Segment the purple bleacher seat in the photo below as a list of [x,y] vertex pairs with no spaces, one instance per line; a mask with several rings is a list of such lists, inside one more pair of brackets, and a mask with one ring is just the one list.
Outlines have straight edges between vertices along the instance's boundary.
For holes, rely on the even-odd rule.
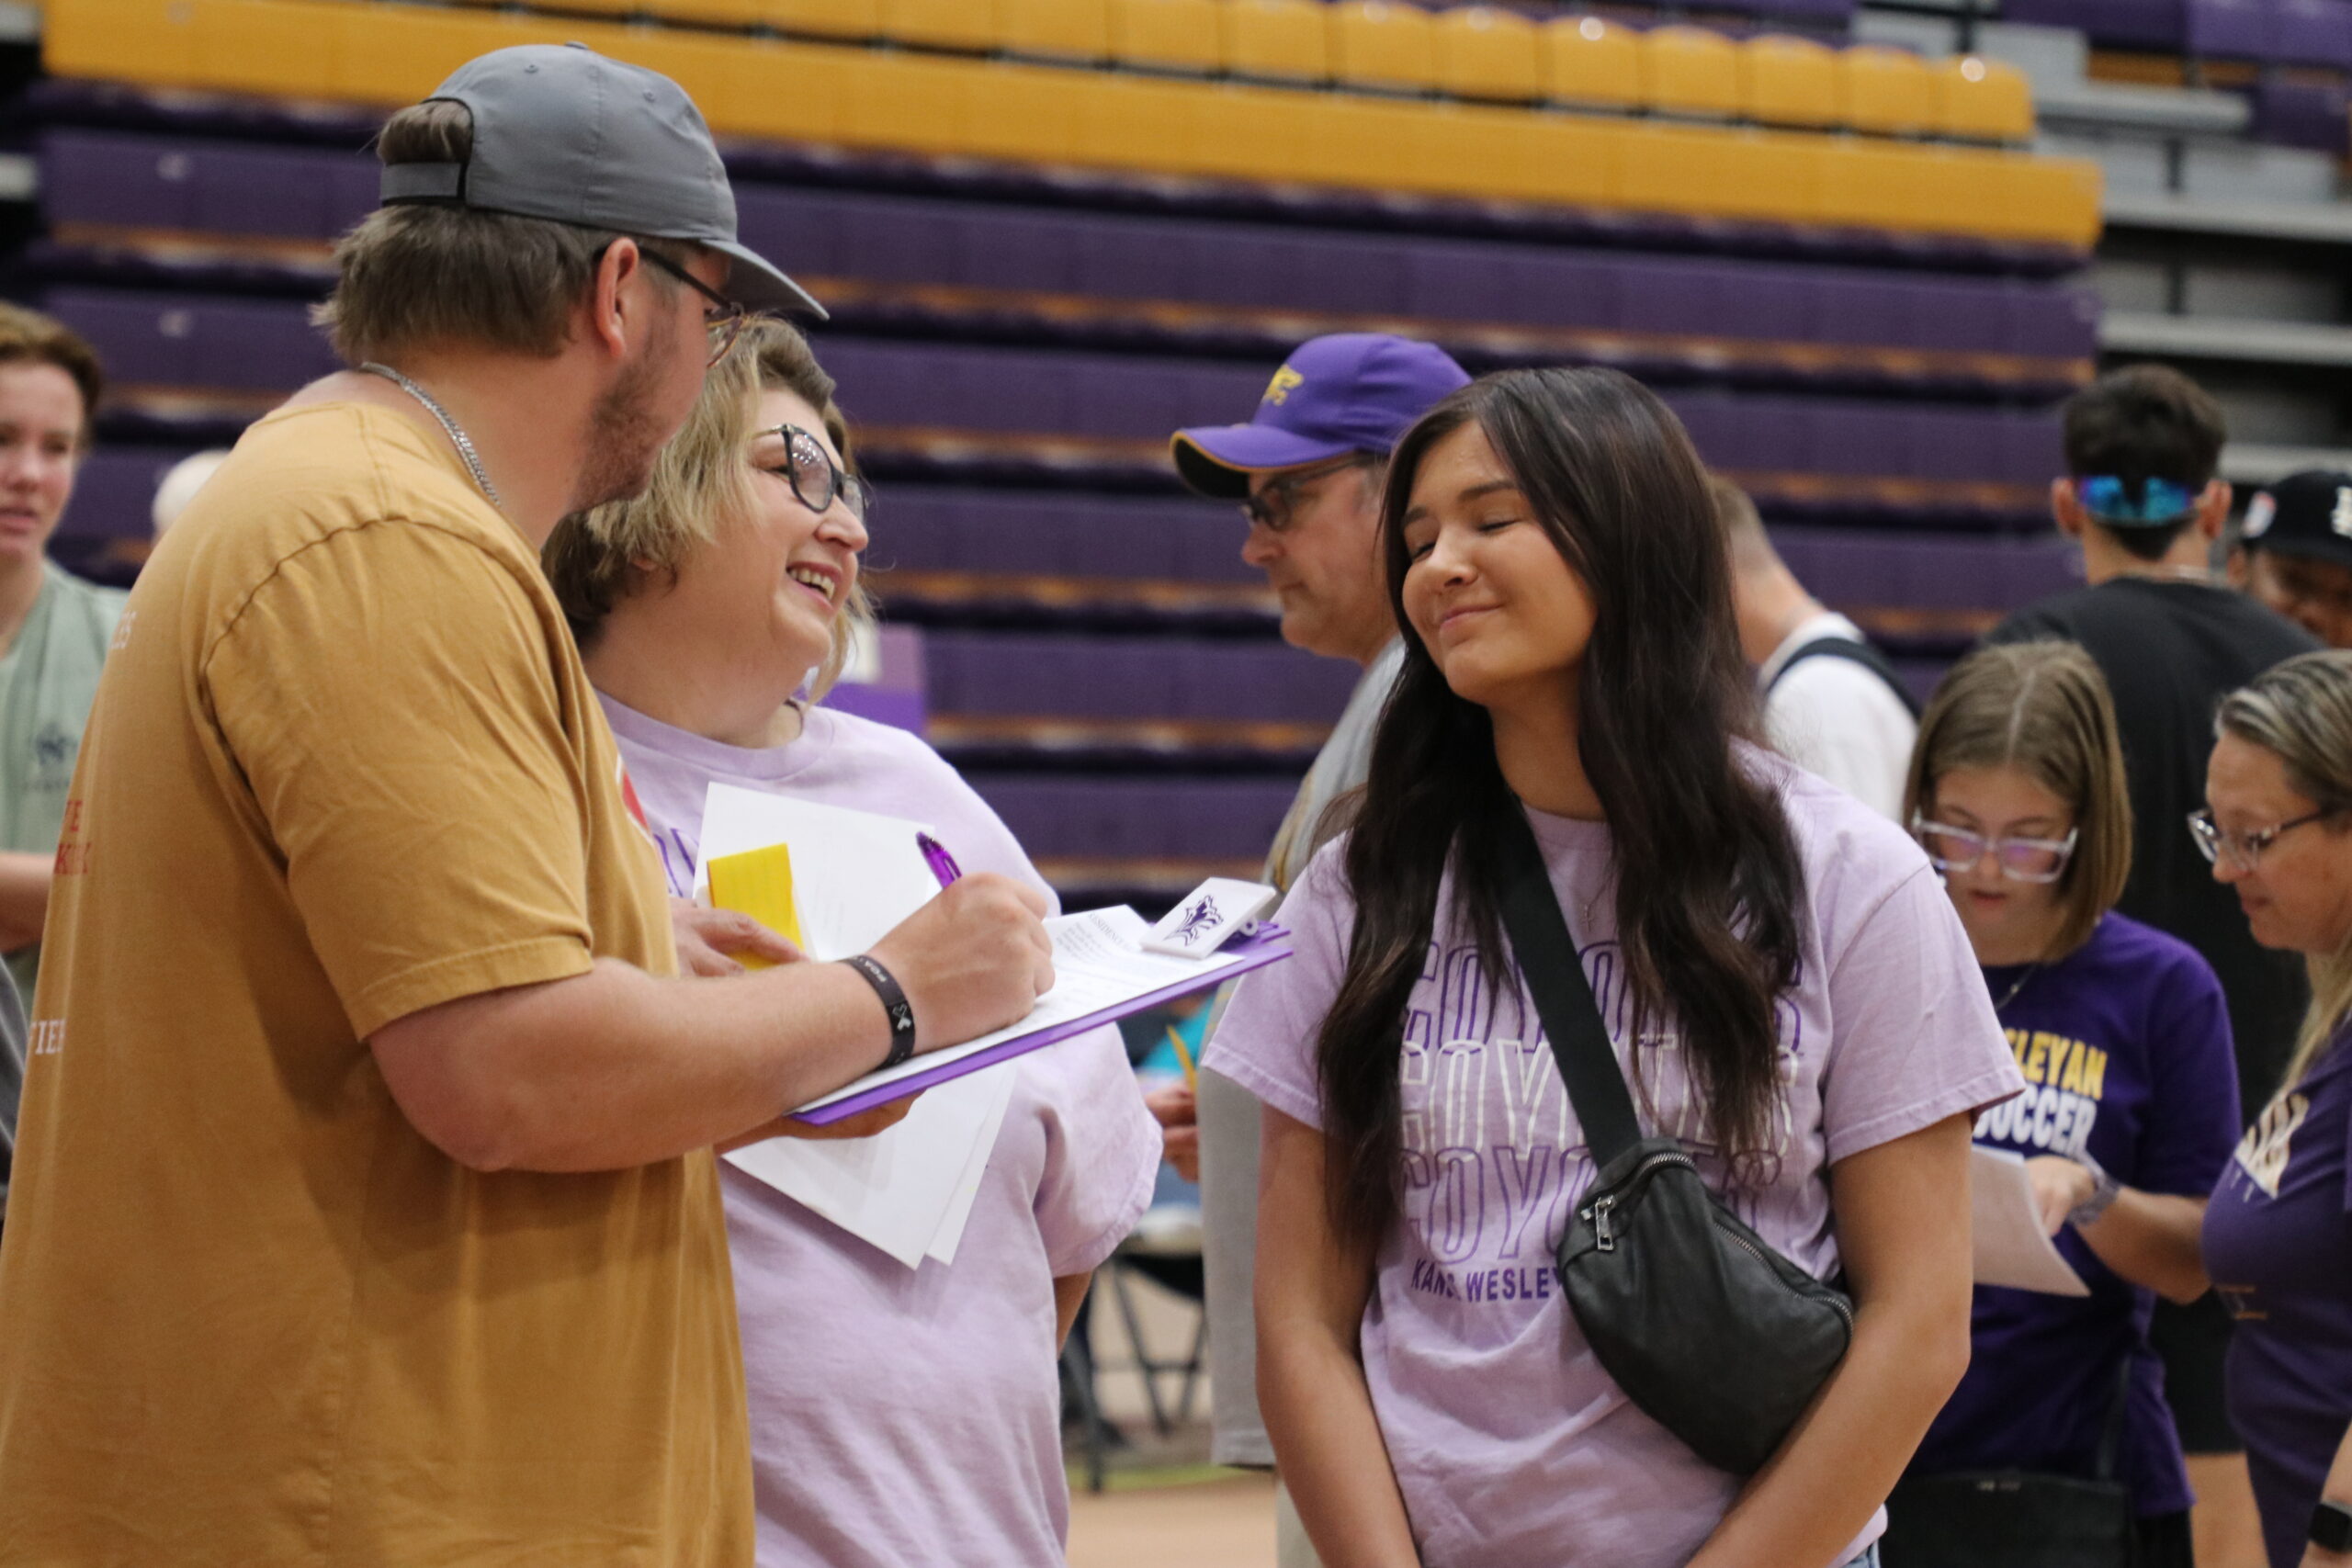
[[956,281],[958,254],[962,247],[962,214],[954,209],[912,198],[879,198],[838,204],[835,266],[842,276],[880,282],[944,283]]
[[1252,860],[1261,857],[1273,840],[1295,794],[1295,780],[1204,779],[1159,785],[1159,794],[1176,831],[1169,852],[1188,857]]
[[1715,336],[1736,332],[1747,336],[1741,322],[1742,302],[1736,284],[1745,268],[1741,264],[1702,258],[1679,258],[1648,263],[1622,292],[1619,322],[1625,330],[1643,333]]
[[198,384],[195,353],[198,311],[204,301],[172,296],[148,296],[101,290],[74,288],[54,290],[41,302],[45,310],[92,342],[116,384],[186,387]]
[[971,287],[1051,293],[1101,294],[1119,298],[1116,288],[1098,288],[1093,282],[1098,274],[1107,282],[1122,275],[1123,256],[1115,254],[1117,244],[1102,245],[1101,236],[1113,226],[1089,221],[1080,229],[1069,215],[1006,209],[989,212],[971,229],[957,281]]
[[59,529],[61,538],[143,538],[152,532],[152,505],[154,492],[164,475],[188,452],[184,448],[101,447],[85,458],[76,477],[74,496]]
[[2347,152],[2347,128],[2352,126],[2352,107],[2343,83],[2294,82],[2267,77],[2256,84],[2251,95],[2253,116],[2251,130],[2256,139],[2268,144],[2310,149],[2341,158]]
[[39,151],[40,196],[46,215],[51,223],[88,223],[169,229],[193,228],[195,161],[188,152],[157,139],[69,129],[53,129],[42,133]]
[[1825,401],[1805,410],[1810,443],[1810,471],[1848,478],[1871,478],[1911,474],[1921,460],[1922,417],[1917,411],[1891,404],[1849,400]]
[[341,158],[326,159],[311,151],[214,146],[193,150],[195,196],[191,226],[206,232],[279,238],[325,239],[344,228],[339,178],[348,163]]
[[2003,471],[2000,479],[2014,485],[2041,488],[2064,473],[2064,456],[2059,418],[2054,411],[2033,412],[2004,411],[1991,416],[2000,424],[2002,432]]
[[2006,289],[2010,332],[2004,351],[2018,355],[2070,358],[2093,358],[2098,355],[2098,328],[2101,301],[2096,290],[2086,286],[2034,284],[2013,281]]
[[2177,51],[2184,46],[2187,29],[2184,0],[2004,0],[2001,15],[2004,21],[2082,30],[2096,43],[2117,47]]
[[2274,0],[2273,58],[2281,63],[2342,69],[2352,68],[2352,0]]
[[2187,0],[2186,51],[2193,56],[2267,61],[2275,58],[2277,46],[2275,0]]
[[1951,352],[2003,352],[2013,339],[2008,303],[2001,288],[1985,287],[1982,282],[1960,283],[1931,279],[1911,279],[1905,283],[1911,330],[1904,343],[1908,346]]
[[845,261],[852,225],[848,214],[864,209],[865,200],[823,190],[741,184],[735,187],[740,241],[762,255],[775,258],[795,273],[821,277],[854,276],[854,269]]
[[1537,326],[1614,330],[1623,327],[1627,299],[1640,288],[1643,261],[1600,254],[1521,248],[1506,254],[1510,291],[1501,296],[1514,305],[1498,319]]

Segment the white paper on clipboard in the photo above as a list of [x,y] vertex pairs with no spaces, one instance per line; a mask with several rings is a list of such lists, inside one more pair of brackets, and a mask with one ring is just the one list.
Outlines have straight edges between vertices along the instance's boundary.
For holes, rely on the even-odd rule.
[[2074,1297],[2088,1296],[2088,1288],[2044,1232],[2023,1156],[2010,1150],[1972,1145],[1971,1175],[1974,1282]]

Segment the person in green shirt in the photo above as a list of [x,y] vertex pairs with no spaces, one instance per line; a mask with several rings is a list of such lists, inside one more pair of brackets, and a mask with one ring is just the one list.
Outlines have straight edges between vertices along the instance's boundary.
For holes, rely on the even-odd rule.
[[78,750],[107,653],[118,636],[127,593],[84,581],[60,568],[46,555],[90,445],[92,418],[103,383],[99,361],[89,344],[60,323],[33,311],[0,303],[0,950],[22,996],[32,998],[55,854]]

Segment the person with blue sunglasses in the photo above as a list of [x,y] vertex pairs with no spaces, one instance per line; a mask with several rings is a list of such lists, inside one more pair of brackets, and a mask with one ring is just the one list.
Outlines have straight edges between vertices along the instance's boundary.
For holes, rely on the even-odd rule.
[[[2189,378],[2165,366],[2138,365],[2109,372],[2069,400],[2063,412],[2066,472],[2052,483],[2051,508],[2058,528],[2081,547],[2086,585],[2016,611],[1990,635],[1995,643],[2054,638],[2080,644],[2099,668],[2114,698],[2134,825],[2131,876],[2115,908],[2126,917],[2180,939],[2205,959],[2222,981],[2237,1054],[2240,1105],[2258,1109],[2269,1100],[2293,1047],[2308,992],[2298,957],[2267,952],[2254,941],[2244,913],[2177,825],[2203,803],[2204,772],[2219,701],[2275,664],[2319,646],[2306,632],[2222,581],[2213,561],[2233,500],[2218,467],[2227,428],[2220,406]],[[2207,1562],[2243,1561],[2256,1525],[2241,1446],[2223,1406],[2221,1369],[2229,1332],[2227,1315],[2210,1293],[2188,1308],[2159,1303],[2151,1337],[2166,1363],[2165,1388],[2198,1496],[2197,1556]]]

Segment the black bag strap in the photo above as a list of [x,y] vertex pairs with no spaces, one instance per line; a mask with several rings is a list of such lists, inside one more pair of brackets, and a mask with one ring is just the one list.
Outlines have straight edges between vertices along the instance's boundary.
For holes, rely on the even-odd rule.
[[2094,1479],[2104,1483],[2113,1479],[2127,1418],[2129,1398],[2134,1367],[2133,1348],[2127,1344],[2122,1355],[2114,1400],[2103,1427],[2096,1461]]
[[1546,871],[1544,860],[1522,809],[1514,801],[1499,821],[1503,922],[1517,962],[1531,993],[1596,1168],[1603,1167],[1641,1140],[1641,1131],[1633,1100]]
[[1916,721],[1923,715],[1922,706],[1891,663],[1874,646],[1849,637],[1835,635],[1804,644],[1784,662],[1765,689],[1767,695],[1799,664],[1811,658],[1830,658],[1842,660],[1862,666],[1879,676]]

